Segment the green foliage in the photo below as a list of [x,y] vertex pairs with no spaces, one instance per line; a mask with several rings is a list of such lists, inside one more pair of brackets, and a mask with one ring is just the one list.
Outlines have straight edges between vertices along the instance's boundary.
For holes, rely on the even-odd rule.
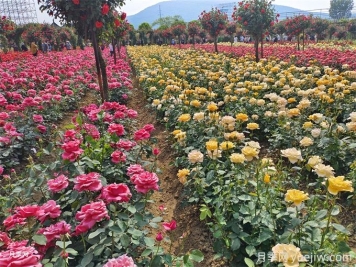
[[337,20],[345,18],[350,18],[352,14],[351,13],[352,8],[353,10],[354,4],[353,0],[331,0],[330,2],[330,6],[329,13],[330,17]]

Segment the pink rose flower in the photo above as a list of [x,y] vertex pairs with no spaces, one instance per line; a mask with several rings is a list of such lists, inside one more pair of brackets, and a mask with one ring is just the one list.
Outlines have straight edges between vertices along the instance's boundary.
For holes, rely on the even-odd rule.
[[104,200],[108,203],[113,202],[128,202],[130,199],[132,195],[128,186],[127,185],[122,183],[118,184],[114,183],[106,186],[102,189],[101,196],[100,198]]
[[14,228],[18,225],[25,225],[26,223],[26,218],[21,218],[15,215],[10,215],[3,221],[3,225],[4,225],[6,230],[8,231]]
[[134,140],[137,141],[148,139],[150,138],[150,133],[148,132],[144,129],[141,129],[137,131],[134,134]]
[[4,170],[3,166],[0,165],[0,175],[2,175]]
[[0,266],[3,267],[37,267],[42,267],[42,264],[40,262],[40,256],[35,248],[31,247],[22,246],[18,246],[8,250],[2,251],[0,253]]
[[131,164],[127,169],[127,175],[130,176],[144,172],[146,170],[139,164]]
[[146,124],[143,128],[145,130],[150,133],[155,130],[155,129],[154,125],[150,124]]
[[41,206],[37,216],[37,219],[42,223],[44,223],[46,219],[50,219],[49,218],[53,219],[59,217],[61,213],[60,205],[56,205],[58,204],[53,200],[50,200]]
[[95,202],[82,206],[81,210],[77,212],[76,217],[75,215],[76,220],[80,221],[80,224],[76,226],[75,233],[77,235],[78,235],[85,232],[89,230],[94,226],[96,222],[98,222],[104,219],[110,219],[110,218],[104,202],[102,201],[98,201],[100,202]]
[[40,115],[34,114],[33,117],[33,121],[36,123],[42,123],[43,122],[43,118],[42,115]]
[[130,109],[129,109],[126,111],[127,117],[132,118],[136,118],[138,114],[137,111]]
[[50,191],[56,193],[68,187],[69,183],[68,181],[68,177],[64,175],[61,175],[53,179],[47,181],[47,185]]
[[176,229],[177,225],[175,220],[170,221],[172,222],[166,222],[162,224],[165,230],[168,231],[172,231]]
[[0,230],[0,248],[7,247],[8,245],[11,241],[11,240],[7,234],[8,233],[2,232]]
[[74,182],[75,184],[74,189],[80,192],[83,191],[87,190],[90,191],[97,191],[101,190],[102,186],[101,180],[99,179],[100,175],[101,174],[94,172],[90,172],[92,173],[84,174],[80,175],[76,177]]
[[44,133],[48,130],[47,129],[44,125],[39,124],[41,125],[37,125],[37,127],[36,127],[39,131],[40,133]]
[[117,124],[113,123],[109,125],[108,132],[111,134],[115,133],[117,136],[121,136],[124,135],[124,126],[120,124]]
[[115,151],[111,154],[112,162],[117,164],[117,163],[121,162],[125,162],[126,160],[126,155],[121,151],[115,150],[117,151]]
[[61,236],[61,235],[65,235],[70,233],[71,227],[69,224],[64,221],[60,221],[55,224],[53,224],[48,227],[39,229],[38,232],[40,234],[46,235],[47,243],[51,243],[54,240],[59,240]]
[[135,142],[128,140],[123,140],[121,139],[117,144],[116,142],[116,146],[117,148],[121,148],[127,151],[129,151],[134,147],[136,146],[136,142]]
[[19,217],[17,218],[22,218],[37,217],[40,210],[40,206],[36,205],[27,205],[25,206],[20,206],[15,208],[15,216]]
[[135,188],[137,191],[137,192],[145,194],[146,193],[150,190],[159,190],[158,182],[159,180],[158,176],[154,173],[148,172],[146,171],[139,174],[133,175],[135,176],[134,180],[132,175],[131,179],[134,184],[135,184]]
[[103,267],[136,267],[135,263],[134,263],[133,259],[125,254],[119,257],[114,259],[110,259]]
[[62,158],[65,160],[70,160],[68,161],[74,162],[84,151],[84,150],[80,148],[80,140],[76,140],[72,141],[68,141],[66,144],[65,142],[62,146],[63,151],[64,149],[64,153],[62,154]]

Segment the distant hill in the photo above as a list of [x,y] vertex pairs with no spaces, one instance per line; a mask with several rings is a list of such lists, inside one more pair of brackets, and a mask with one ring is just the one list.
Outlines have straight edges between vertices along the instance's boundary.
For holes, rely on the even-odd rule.
[[[209,11],[213,8],[223,4],[231,4],[235,2],[227,0],[205,0],[201,1],[197,0],[190,1],[186,0],[172,0],[170,1],[164,1],[149,7],[134,15],[128,16],[128,21],[137,29],[140,24],[144,22],[151,24],[161,16],[162,17],[172,16],[179,15],[187,22],[198,19],[202,11]],[[305,14],[305,11],[290,7],[286,6],[278,5],[274,5],[276,12],[282,15],[281,20],[285,14],[290,17],[296,14]]]

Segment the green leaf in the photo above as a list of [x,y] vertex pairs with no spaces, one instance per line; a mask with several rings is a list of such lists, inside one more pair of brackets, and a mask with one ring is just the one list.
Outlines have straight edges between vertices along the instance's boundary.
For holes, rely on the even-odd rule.
[[337,246],[338,252],[342,253],[346,253],[351,251],[351,249],[345,241],[341,241],[339,242],[338,242]]
[[91,262],[93,258],[93,254],[91,252],[87,254],[86,254],[81,261],[81,265],[84,266],[86,266]]
[[152,249],[146,249],[142,252],[141,257],[146,257],[152,253]]
[[64,260],[62,257],[58,257],[60,258],[57,258],[56,262],[54,263],[54,267],[65,267],[66,265],[65,261]]
[[333,223],[332,225],[334,228],[335,229],[338,231],[340,231],[342,233],[346,234],[350,234],[350,232],[343,226],[339,224]]
[[131,240],[129,236],[125,234],[123,234],[120,238],[120,242],[121,242],[123,247],[127,248],[130,244],[130,242]]
[[47,263],[42,267],[53,267],[53,264],[51,263]]
[[322,210],[318,211],[315,217],[315,220],[320,220],[324,218],[325,218],[325,217],[327,214],[327,210],[323,209],[325,210]]
[[32,237],[32,238],[35,243],[39,245],[46,245],[47,241],[46,237],[44,237],[46,236],[41,234],[37,234]]
[[245,250],[246,250],[246,253],[250,256],[251,256],[256,253],[256,248],[254,246],[248,245],[250,246],[247,246]]
[[240,239],[239,238],[235,238],[234,240],[233,238],[231,245],[231,249],[234,251],[239,249],[241,245]]
[[145,237],[144,239],[146,246],[150,247],[154,246],[155,241],[154,240],[153,238]]
[[204,257],[204,255],[201,251],[197,250],[193,250],[189,253],[189,257],[192,261],[199,262],[203,261]]
[[65,251],[70,254],[74,256],[78,255],[78,252],[75,250],[71,248],[66,248]]
[[89,234],[88,239],[90,239],[94,238],[98,235],[103,232],[105,232],[105,229],[104,228],[100,228],[95,231]]
[[244,260],[247,266],[250,267],[255,267],[255,266],[254,262],[250,259],[248,258],[244,258]]

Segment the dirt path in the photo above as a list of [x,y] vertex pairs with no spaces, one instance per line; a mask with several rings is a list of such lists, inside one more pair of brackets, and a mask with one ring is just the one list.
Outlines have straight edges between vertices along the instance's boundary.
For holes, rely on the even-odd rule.
[[[173,219],[177,221],[177,228],[174,232],[173,248],[175,256],[187,252],[194,249],[198,249],[204,253],[204,261],[194,266],[199,267],[210,267],[225,266],[219,260],[214,262],[213,257],[214,255],[212,247],[211,235],[208,229],[199,219],[199,208],[192,206],[183,207],[181,201],[181,194],[183,187],[178,180],[176,175],[178,170],[171,163],[175,157],[171,145],[167,139],[169,135],[164,126],[156,121],[155,111],[150,109],[147,105],[144,94],[141,89],[137,89],[138,85],[137,79],[133,77],[133,82],[134,88],[127,104],[128,107],[134,109],[138,112],[137,127],[139,128],[147,124],[153,124],[156,130],[152,133],[158,140],[157,145],[161,152],[158,157],[157,167],[161,172],[158,174],[160,179],[160,191],[153,194],[152,199],[156,202],[151,207],[151,212],[158,216],[159,212],[158,206],[162,205],[166,208],[164,217],[164,221],[170,221]],[[169,245],[167,243],[164,247],[168,250]]]

